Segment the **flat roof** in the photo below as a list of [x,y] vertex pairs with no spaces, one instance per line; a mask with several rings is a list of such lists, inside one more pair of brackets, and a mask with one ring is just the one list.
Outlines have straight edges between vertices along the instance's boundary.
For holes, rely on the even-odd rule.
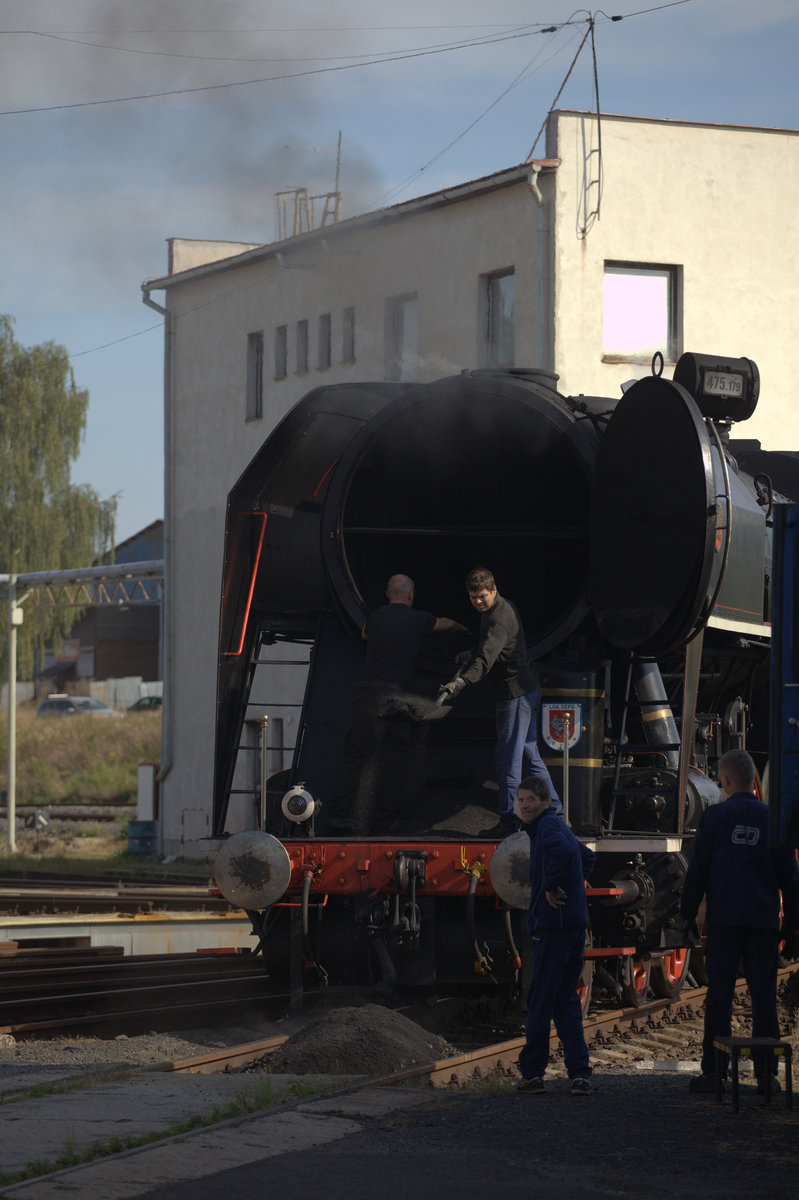
[[[292,250],[382,224],[406,218],[421,212],[458,203],[482,194],[496,191],[525,182],[535,173],[553,173],[559,164],[558,159],[534,159],[474,180],[455,185],[384,208],[374,210],[272,243],[268,243],[170,275],[149,279],[141,285],[144,292],[166,289],[217,273],[245,267]],[[201,242],[205,239],[185,239]],[[219,244],[217,239],[207,239]]]

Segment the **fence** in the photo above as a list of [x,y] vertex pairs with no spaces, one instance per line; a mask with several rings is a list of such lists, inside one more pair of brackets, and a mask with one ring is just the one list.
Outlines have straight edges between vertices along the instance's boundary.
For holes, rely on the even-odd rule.
[[122,678],[90,683],[90,695],[115,708],[124,709],[128,707],[142,696],[162,695],[163,689],[163,681],[144,682],[140,676]]
[[[35,694],[33,682],[18,682],[16,686],[16,696],[17,704],[19,704],[33,699]],[[8,684],[7,682],[2,685],[0,692],[0,708],[4,709],[8,709]]]

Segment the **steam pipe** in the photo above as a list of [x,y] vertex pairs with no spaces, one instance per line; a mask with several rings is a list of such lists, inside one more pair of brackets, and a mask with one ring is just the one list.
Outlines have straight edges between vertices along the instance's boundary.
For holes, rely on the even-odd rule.
[[633,665],[633,684],[641,709],[645,742],[655,748],[661,748],[665,761],[665,765],[676,770],[679,764],[679,753],[680,737],[666,693],[658,665],[655,661],[639,660]]
[[513,936],[511,912],[510,908],[506,908],[504,918],[505,930],[510,952],[517,971],[521,965],[521,958]]
[[470,876],[467,898],[467,924],[470,938],[474,951],[474,970],[476,974],[491,975],[491,960],[479,949],[476,931],[475,916],[475,904],[476,890],[481,877],[478,872],[472,872]]

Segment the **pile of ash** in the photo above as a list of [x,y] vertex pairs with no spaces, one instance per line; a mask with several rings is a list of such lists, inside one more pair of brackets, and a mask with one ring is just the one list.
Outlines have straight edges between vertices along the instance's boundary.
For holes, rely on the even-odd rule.
[[455,1055],[460,1053],[441,1037],[429,1033],[401,1014],[374,1004],[368,1004],[361,1007],[344,1007],[333,1010],[296,1033],[262,1065],[272,1073],[289,1074],[336,1074],[378,1076],[392,1073]]

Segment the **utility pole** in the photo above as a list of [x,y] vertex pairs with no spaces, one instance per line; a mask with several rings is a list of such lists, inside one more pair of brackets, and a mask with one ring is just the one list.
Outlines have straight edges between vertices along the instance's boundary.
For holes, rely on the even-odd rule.
[[14,853],[16,849],[16,694],[17,672],[17,626],[22,623],[23,611],[16,603],[16,592],[17,574],[10,573],[8,585],[9,656],[8,675],[8,758],[7,781],[7,845],[9,852]]

